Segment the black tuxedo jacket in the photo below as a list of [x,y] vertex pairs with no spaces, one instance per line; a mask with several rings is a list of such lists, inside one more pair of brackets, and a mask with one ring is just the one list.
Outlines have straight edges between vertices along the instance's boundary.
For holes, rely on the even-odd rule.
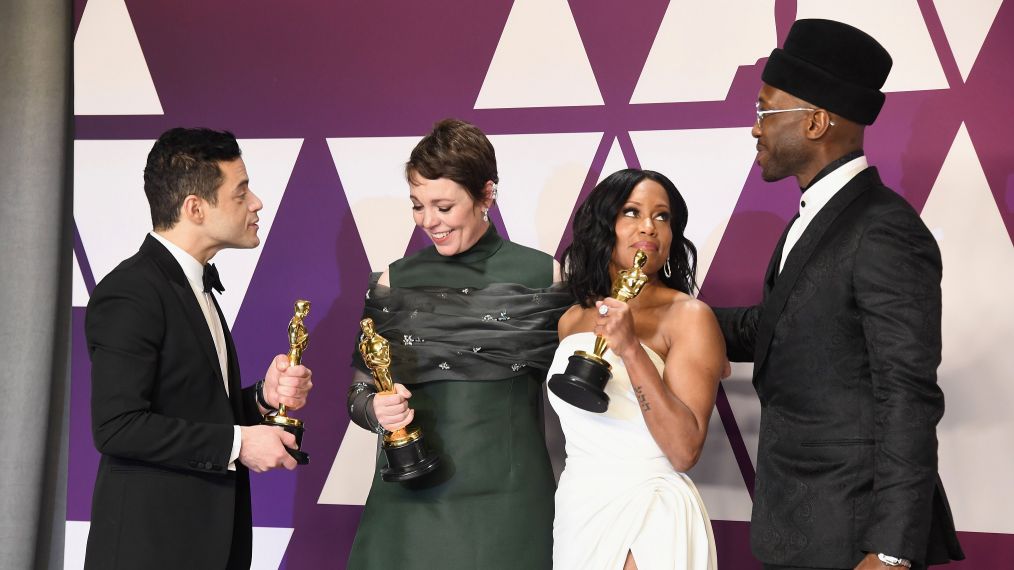
[[121,263],[96,286],[86,311],[86,335],[92,366],[91,404],[93,438],[101,456],[95,485],[85,567],[91,569],[138,569],[225,568],[232,554],[231,566],[249,568],[252,530],[248,472],[238,461],[234,473],[227,469],[235,425],[254,425],[259,419],[252,389],[241,390],[236,353],[229,330],[219,310],[228,350],[230,398],[226,393],[219,362],[208,324],[180,265],[164,246],[148,235],[137,254]]
[[868,552],[880,552],[925,564],[963,558],[937,468],[936,426],[944,411],[944,399],[935,377],[941,354],[941,258],[934,238],[908,203],[882,183],[875,168],[868,168],[852,179],[818,213],[789,254],[781,274],[777,272],[786,237],[784,233],[767,270],[762,303],[748,308],[714,309],[725,337],[730,361],[754,361],[754,383],[762,408],[751,536],[752,551],[761,562],[792,566],[851,568]]

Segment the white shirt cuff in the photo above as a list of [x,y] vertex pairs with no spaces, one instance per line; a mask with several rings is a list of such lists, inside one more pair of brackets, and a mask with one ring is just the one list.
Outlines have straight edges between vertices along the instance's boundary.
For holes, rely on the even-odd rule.
[[227,469],[230,471],[236,471],[235,461],[239,458],[242,440],[241,427],[235,424],[234,428],[234,432],[232,448],[230,454],[229,463]]

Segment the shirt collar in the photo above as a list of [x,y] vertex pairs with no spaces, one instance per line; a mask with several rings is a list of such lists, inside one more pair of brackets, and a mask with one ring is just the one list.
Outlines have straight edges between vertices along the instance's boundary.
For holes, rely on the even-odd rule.
[[862,148],[848,153],[829,163],[818,172],[809,182],[807,187],[801,187],[800,191],[805,192],[825,176],[854,159],[864,155]]
[[812,219],[827,202],[856,175],[869,167],[865,155],[860,155],[822,176],[819,180],[808,187],[803,194],[800,200],[799,212],[801,218]]
[[199,290],[203,290],[203,276],[204,268],[202,264],[187,252],[178,246],[156,232],[152,231],[149,234],[163,245],[179,263],[191,285]]

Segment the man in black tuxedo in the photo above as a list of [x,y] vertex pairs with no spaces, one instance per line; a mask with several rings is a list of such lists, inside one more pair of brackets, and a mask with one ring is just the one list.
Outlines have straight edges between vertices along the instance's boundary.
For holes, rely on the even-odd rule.
[[224,291],[214,266],[206,263],[224,248],[251,248],[259,245],[257,215],[263,204],[251,190],[238,144],[231,133],[199,129],[173,129],[163,134],[151,149],[143,176],[154,229],[144,240],[138,253],[121,263],[96,286],[86,311],[86,334],[92,365],[92,422],[95,445],[102,454],[95,486],[85,568],[106,570],[119,569],[250,568],[252,529],[248,470],[260,472],[279,467],[294,469],[297,463],[286,450],[296,446],[292,435],[276,427],[257,425],[262,415],[282,404],[294,410],[304,406],[312,374],[305,366],[290,366],[284,353],[275,357],[261,381],[241,390],[236,350],[213,291]]
[[882,183],[875,168],[868,166],[863,150],[864,127],[873,123],[885,100],[882,88],[892,64],[889,54],[872,37],[851,26],[827,20],[797,20],[781,48],[773,51],[764,69],[753,135],[757,140],[757,159],[766,182],[795,176],[803,192],[799,212],[783,234],[768,267],[762,303],[751,307],[715,310],[726,339],[730,361],[754,361],[754,380],[762,408],[751,536],[752,551],[766,568],[882,568],[886,566],[923,566],[963,557],[937,470],[936,427],[945,405],[935,374],[941,357],[941,258],[934,239],[910,204]]

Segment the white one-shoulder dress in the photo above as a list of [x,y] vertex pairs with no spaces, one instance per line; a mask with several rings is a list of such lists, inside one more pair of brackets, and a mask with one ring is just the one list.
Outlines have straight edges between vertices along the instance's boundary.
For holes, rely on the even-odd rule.
[[[612,377],[605,389],[610,399],[608,411],[601,414],[584,411],[561,400],[550,391],[549,400],[559,417],[566,440],[566,462],[555,497],[553,562],[555,570],[622,570],[628,551],[632,553],[639,570],[717,570],[714,540],[710,520],[696,487],[688,476],[674,469],[649,432],[621,359],[608,350],[604,357],[612,366]],[[564,371],[574,350],[591,351],[595,336],[589,332],[573,334],[560,343],[548,376]],[[661,374],[664,364],[661,357],[645,346],[646,351]]]

